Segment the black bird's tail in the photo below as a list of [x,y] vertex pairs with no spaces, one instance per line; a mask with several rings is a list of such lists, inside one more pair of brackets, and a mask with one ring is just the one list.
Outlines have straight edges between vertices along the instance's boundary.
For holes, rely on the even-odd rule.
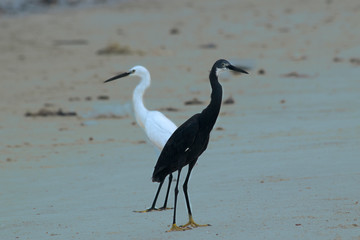
[[160,168],[156,166],[155,166],[152,178],[153,183],[154,182],[160,182],[164,181],[164,180],[169,173],[170,173],[168,169],[163,167],[164,168]]

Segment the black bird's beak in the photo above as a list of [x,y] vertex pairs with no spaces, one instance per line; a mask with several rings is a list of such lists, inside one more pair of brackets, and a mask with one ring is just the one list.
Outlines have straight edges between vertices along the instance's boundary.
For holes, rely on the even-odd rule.
[[104,83],[112,81],[120,78],[125,77],[133,73],[135,71],[130,71],[128,72],[122,73],[111,78],[105,81],[104,82]]
[[234,71],[243,73],[247,74],[249,73],[244,70],[239,68],[232,65],[229,65],[228,68],[229,69]]

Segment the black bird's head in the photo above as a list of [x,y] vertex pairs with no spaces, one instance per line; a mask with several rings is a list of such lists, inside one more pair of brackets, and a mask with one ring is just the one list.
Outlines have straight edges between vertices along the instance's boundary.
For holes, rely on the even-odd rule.
[[220,73],[225,71],[230,70],[237,72],[248,74],[249,73],[240,68],[236,67],[231,64],[226,60],[225,59],[222,59],[218,60],[214,63],[213,68],[215,70],[216,76],[219,76]]
[[116,80],[117,79],[125,77],[130,75],[135,76],[143,77],[149,75],[149,73],[147,69],[141,66],[135,66],[128,71],[117,75],[105,81],[104,82],[104,83]]

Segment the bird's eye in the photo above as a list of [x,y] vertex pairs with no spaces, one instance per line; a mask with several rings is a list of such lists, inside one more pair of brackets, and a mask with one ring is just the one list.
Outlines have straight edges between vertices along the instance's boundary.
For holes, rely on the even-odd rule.
[[134,69],[130,72],[133,73],[135,72],[135,69]]

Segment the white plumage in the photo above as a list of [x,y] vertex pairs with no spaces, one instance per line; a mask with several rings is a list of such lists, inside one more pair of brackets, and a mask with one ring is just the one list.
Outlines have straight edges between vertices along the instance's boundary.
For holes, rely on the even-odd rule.
[[169,138],[176,129],[177,127],[174,123],[163,114],[158,111],[149,111],[145,106],[143,100],[143,96],[146,89],[150,86],[151,82],[150,73],[145,67],[141,66],[135,66],[128,71],[131,72],[130,76],[138,76],[141,80],[134,90],[133,95],[133,104],[135,116],[137,122],[140,127],[142,127],[150,141],[161,151],[164,146]]
[[[138,76],[141,80],[134,90],[133,95],[133,103],[135,118],[138,124],[145,132],[148,138],[153,145],[160,151],[161,151],[172,134],[177,128],[177,126],[163,114],[158,111],[149,111],[145,106],[143,100],[143,96],[146,90],[151,84],[151,80],[149,71],[143,66],[135,66],[127,72],[117,75],[105,81],[106,82],[112,81],[123,77],[130,76]],[[156,210],[163,210],[167,209],[167,201],[170,187],[172,179],[172,174],[169,174],[169,182],[167,191],[163,207],[159,209],[155,208],[156,201],[163,183],[163,182],[160,183],[156,194],[153,202],[151,208],[138,212],[148,212]]]

